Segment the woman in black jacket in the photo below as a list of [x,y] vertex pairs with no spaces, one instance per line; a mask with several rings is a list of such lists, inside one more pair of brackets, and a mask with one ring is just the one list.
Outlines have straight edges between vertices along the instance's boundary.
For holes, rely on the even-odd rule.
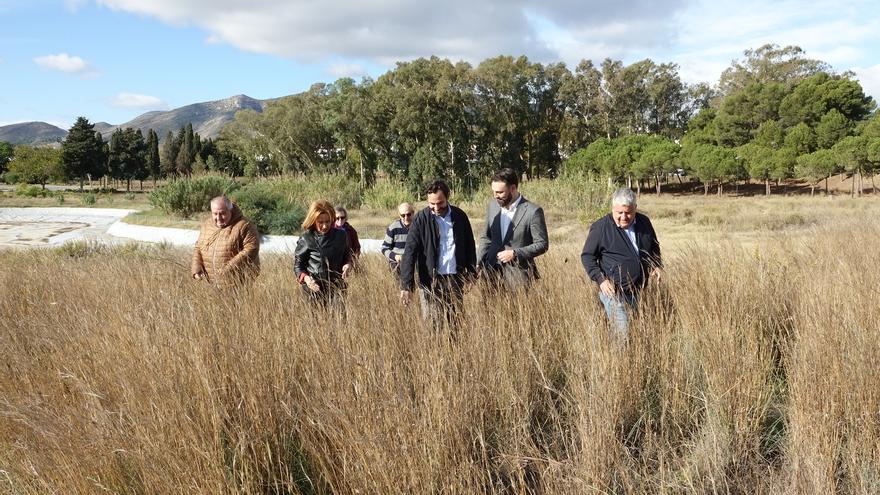
[[297,280],[310,301],[326,308],[328,304],[341,305],[351,261],[351,253],[347,240],[347,232],[333,227],[335,212],[333,207],[327,200],[320,200],[312,203],[303,223],[302,227],[305,231],[298,241],[295,249],[294,268]]

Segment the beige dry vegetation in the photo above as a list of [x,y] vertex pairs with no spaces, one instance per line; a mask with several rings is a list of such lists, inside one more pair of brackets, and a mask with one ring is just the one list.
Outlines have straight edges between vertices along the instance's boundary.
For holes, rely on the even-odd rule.
[[493,299],[487,311],[478,289],[469,291],[457,342],[421,327],[416,308],[403,309],[380,257],[366,255],[363,270],[352,280],[346,317],[311,311],[293,285],[289,256],[264,256],[263,273],[253,287],[233,297],[187,279],[187,252],[155,248],[77,246],[54,251],[0,251],[0,493],[645,493],[878,493],[880,489],[880,228],[877,201],[816,198],[645,198],[642,208],[654,217],[667,260],[664,285],[647,294],[629,346],[620,351],[607,337],[604,317],[577,257],[585,231],[557,233],[551,250],[540,262],[543,276],[528,299]]

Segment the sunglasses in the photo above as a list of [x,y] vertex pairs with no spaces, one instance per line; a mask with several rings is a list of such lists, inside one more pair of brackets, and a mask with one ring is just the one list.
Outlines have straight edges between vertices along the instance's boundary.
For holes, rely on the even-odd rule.
[[414,214],[412,213],[403,213],[405,214],[400,214],[400,216],[401,218],[410,217]]
[[348,218],[345,216],[337,216],[336,219],[339,220],[345,220]]

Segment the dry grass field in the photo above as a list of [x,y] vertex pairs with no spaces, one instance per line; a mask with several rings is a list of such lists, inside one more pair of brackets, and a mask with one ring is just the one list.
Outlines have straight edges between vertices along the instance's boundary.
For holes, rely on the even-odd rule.
[[[880,492],[880,209],[878,198],[779,198],[645,197],[640,208],[652,217],[664,250],[665,279],[646,294],[629,343],[623,350],[610,341],[603,314],[578,259],[588,220],[567,209],[550,209],[551,251],[538,262],[543,275],[528,297],[484,297],[476,287],[468,293],[457,340],[422,327],[417,308],[403,308],[381,258],[369,255],[351,282],[345,315],[313,311],[295,288],[290,256],[263,257],[263,273],[253,286],[234,295],[188,280],[188,252],[160,248],[80,246],[51,250],[0,251],[0,493],[224,493],[247,494],[537,493],[544,494],[635,493],[822,493],[871,494]],[[484,208],[476,203],[468,208],[478,229]]]

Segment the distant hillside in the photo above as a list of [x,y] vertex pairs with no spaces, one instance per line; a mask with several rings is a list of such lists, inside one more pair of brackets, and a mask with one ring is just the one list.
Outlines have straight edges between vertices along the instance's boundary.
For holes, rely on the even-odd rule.
[[38,145],[58,143],[66,137],[67,131],[50,124],[43,122],[25,122],[0,127],[0,141],[5,141],[14,144]]
[[[251,109],[261,113],[267,102],[272,100],[257,100],[244,95],[238,95],[226,99],[193,104],[167,111],[153,111],[145,113],[128,122],[118,125],[114,125],[103,122],[94,122],[94,127],[108,142],[114,130],[118,128],[130,128],[141,129],[145,136],[149,129],[156,131],[160,140],[164,140],[166,134],[169,130],[175,133],[183,126],[192,122],[194,132],[198,133],[203,139],[217,137],[222,127],[233,119],[236,112],[245,109]],[[27,122],[0,127],[0,141],[6,141],[15,144],[25,144],[32,145],[58,143],[66,137],[68,131],[43,122]]]
[[222,127],[233,119],[236,112],[245,109],[251,109],[261,113],[267,102],[251,98],[245,95],[238,95],[226,99],[193,104],[168,111],[154,111],[148,112],[126,123],[105,128],[95,128],[108,140],[115,129],[129,127],[142,130],[145,135],[149,128],[155,130],[162,141],[169,130],[175,133],[188,123],[192,123],[194,132],[199,134],[202,138],[217,137]]

